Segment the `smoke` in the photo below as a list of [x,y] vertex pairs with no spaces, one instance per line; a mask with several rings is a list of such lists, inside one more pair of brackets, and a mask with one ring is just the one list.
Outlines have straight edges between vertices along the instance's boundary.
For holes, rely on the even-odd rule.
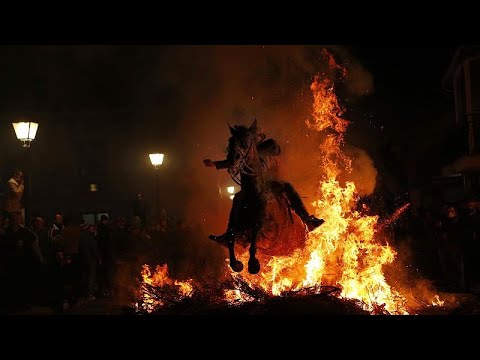
[[344,181],[354,181],[359,196],[366,196],[370,195],[374,192],[376,184],[377,171],[371,158],[364,150],[354,147],[350,147],[346,152],[352,160],[352,173],[343,175]]
[[356,59],[350,54],[347,48],[343,47],[336,47],[332,50],[342,62],[343,62],[347,69],[348,75],[347,82],[345,83],[347,92],[349,95],[356,96],[362,96],[374,93],[374,84],[373,75]]
[[[312,110],[312,96],[309,88],[314,75],[320,73],[335,77],[335,71],[331,70],[322,55],[323,46],[181,46],[168,48],[163,55],[162,63],[168,71],[158,73],[159,81],[165,82],[177,97],[179,119],[175,133],[183,149],[184,161],[180,178],[176,179],[176,186],[182,190],[182,196],[178,196],[177,201],[181,203],[188,222],[200,224],[203,232],[210,234],[219,234],[225,231],[232,201],[225,195],[227,186],[235,185],[225,170],[204,167],[202,161],[207,158],[214,160],[224,160],[227,140],[230,135],[227,123],[249,125],[255,117],[268,137],[276,139],[282,148],[282,154],[279,158],[280,175],[283,180],[291,182],[304,199],[308,209],[316,196],[317,182],[323,172],[319,160],[319,146],[324,135],[308,129],[305,124]],[[349,98],[371,93],[373,89],[372,76],[351,56],[346,48],[326,46],[344,64],[349,74],[342,90]],[[374,190],[376,172],[372,161],[362,149],[352,149],[354,160],[353,172],[348,180],[358,181],[360,194],[369,194]]]

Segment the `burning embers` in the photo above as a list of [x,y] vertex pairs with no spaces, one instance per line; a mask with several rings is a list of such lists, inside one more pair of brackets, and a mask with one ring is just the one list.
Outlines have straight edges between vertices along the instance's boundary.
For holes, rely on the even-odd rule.
[[[342,289],[338,287],[317,285],[283,292],[280,296],[276,296],[253,284],[237,273],[231,273],[229,279],[223,282],[219,282],[214,280],[203,282],[197,279],[181,282],[170,279],[166,265],[159,266],[156,273],[152,273],[146,264],[143,270],[143,278],[144,278],[135,307],[138,313],[173,314],[246,314],[342,314],[365,314],[384,315],[391,314],[386,308],[386,303],[374,303],[371,307],[360,300],[348,298],[341,296]],[[445,304],[436,294],[431,304],[421,303],[423,309],[429,307],[441,307]]]
[[140,299],[135,305],[138,310],[149,313],[163,306],[178,302],[185,298],[191,297],[193,292],[192,280],[183,281],[179,281],[171,279],[168,274],[168,268],[166,264],[164,265],[158,265],[152,275],[149,265],[143,265],[142,272],[143,281],[140,290]]
[[[316,76],[311,86],[313,101],[312,118],[305,123],[310,130],[324,133],[323,141],[319,145],[319,165],[323,170],[322,179],[311,179],[319,183],[316,195],[310,193],[308,198],[317,198],[312,204],[315,210],[315,216],[325,220],[324,224],[309,234],[305,247],[287,256],[269,256],[260,253],[256,254],[262,264],[262,271],[257,275],[252,275],[245,272],[241,274],[230,274],[233,280],[228,288],[223,291],[225,301],[229,304],[241,304],[258,301],[263,301],[278,296],[301,296],[324,293],[325,286],[334,289],[328,293],[344,301],[356,301],[362,309],[372,314],[406,314],[416,311],[415,306],[408,303],[408,297],[400,288],[394,289],[388,282],[384,273],[385,267],[393,263],[397,255],[382,230],[387,223],[378,224],[378,216],[367,215],[363,210],[358,210],[357,203],[359,199],[356,184],[351,181],[341,182],[339,176],[352,173],[352,159],[343,151],[344,135],[350,122],[342,117],[345,111],[339,103],[335,93],[335,82],[325,76]],[[143,289],[153,284],[157,287],[169,287],[172,295],[171,300],[156,296],[143,290],[143,306],[149,308],[160,306],[191,296],[193,292],[192,281],[178,282],[168,278],[166,265],[157,269],[153,276],[147,267],[144,268],[144,278]],[[327,62],[341,80],[347,75],[346,69],[337,64],[331,54],[324,52]],[[435,294],[429,291],[422,291],[423,301],[431,306],[443,306],[443,301]],[[408,204],[396,211],[387,225],[395,221],[407,208]],[[248,260],[248,253],[246,250],[239,259],[245,264]],[[197,293],[203,290],[197,287]]]

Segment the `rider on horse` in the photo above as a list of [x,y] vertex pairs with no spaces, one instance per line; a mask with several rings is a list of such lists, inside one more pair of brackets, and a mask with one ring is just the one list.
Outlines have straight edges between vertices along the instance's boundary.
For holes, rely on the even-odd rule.
[[[302,220],[307,227],[308,231],[312,231],[325,221],[309,214],[299,195],[290,183],[274,180],[261,182],[262,178],[268,178],[270,174],[269,163],[275,163],[274,157],[280,155],[281,149],[277,142],[273,139],[264,139],[267,137],[258,129],[256,119],[250,128],[237,125],[233,127],[229,125],[231,136],[229,140],[228,152],[226,160],[214,161],[208,159],[204,160],[204,165],[218,169],[227,169],[232,177],[241,187],[241,191],[235,195],[226,232],[220,236],[210,235],[209,238],[228,245],[232,255],[236,232],[241,227],[240,222],[247,222],[249,227],[255,227],[258,232],[264,211],[264,199],[262,199],[262,185],[268,184],[273,193],[285,195],[288,201],[288,205]],[[252,264],[249,260],[249,273],[256,273],[260,270],[254,258]],[[240,272],[244,265],[238,264],[231,257],[231,268]],[[249,162],[247,158],[258,155],[258,161]],[[255,243],[252,242],[250,253],[256,252]]]

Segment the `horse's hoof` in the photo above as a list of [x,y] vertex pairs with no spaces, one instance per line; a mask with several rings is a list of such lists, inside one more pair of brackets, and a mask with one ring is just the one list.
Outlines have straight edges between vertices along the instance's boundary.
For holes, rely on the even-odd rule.
[[251,274],[257,274],[260,270],[260,264],[258,259],[254,258],[252,259],[250,259],[248,263],[248,272]]
[[236,260],[234,261],[230,261],[230,265],[231,269],[235,272],[240,272],[242,271],[244,267],[242,262],[240,261]]

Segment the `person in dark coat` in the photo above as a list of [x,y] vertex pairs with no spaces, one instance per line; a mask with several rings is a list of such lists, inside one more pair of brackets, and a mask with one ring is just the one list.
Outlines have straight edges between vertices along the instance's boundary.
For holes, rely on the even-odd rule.
[[479,274],[480,246],[480,213],[479,209],[480,205],[480,201],[476,198],[471,198],[466,201],[466,212],[461,221],[462,225],[461,238],[462,266],[463,264],[463,291],[470,292],[473,286],[480,280]]
[[461,243],[462,229],[463,225],[460,220],[460,216],[456,207],[452,205],[447,208],[446,212],[446,216],[442,222],[442,233],[439,240],[440,244],[439,248],[440,262],[443,273],[443,278],[449,291],[460,291],[462,274]]
[[134,202],[133,207],[133,215],[139,217],[144,227],[146,224],[146,205],[142,193],[138,193]]
[[94,225],[90,225],[84,220],[80,225],[81,231],[80,236],[79,251],[80,263],[82,278],[82,289],[88,300],[95,300],[95,288],[96,284],[97,264],[101,264],[101,259],[95,234],[96,230]]
[[97,236],[96,236],[102,262],[100,275],[99,277],[101,290],[104,296],[110,296],[114,291],[114,285],[117,261],[117,247],[115,242],[115,238],[111,236],[111,230],[108,216],[102,214],[100,223],[97,226]]
[[110,234],[113,243],[116,244],[117,260],[124,260],[129,250],[129,232],[127,226],[126,219],[122,217],[118,217],[115,222]]
[[4,292],[11,296],[12,305],[21,307],[31,303],[34,299],[36,287],[38,270],[42,260],[38,257],[35,245],[37,240],[34,234],[27,228],[22,225],[23,221],[22,215],[20,211],[15,211],[10,214],[10,224],[5,233],[5,250],[7,258],[7,262],[6,267],[8,279],[7,291]]

